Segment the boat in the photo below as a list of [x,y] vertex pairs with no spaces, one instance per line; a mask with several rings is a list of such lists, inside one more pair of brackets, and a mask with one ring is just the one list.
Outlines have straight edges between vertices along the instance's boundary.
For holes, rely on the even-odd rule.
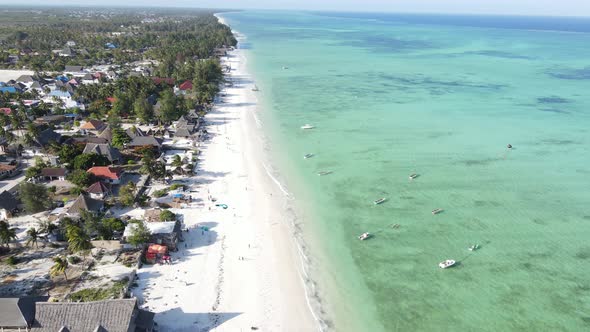
[[419,175],[415,173],[414,173],[410,175],[409,178],[411,180],[416,179]]
[[439,267],[443,269],[445,269],[454,266],[456,263],[456,261],[451,259],[450,259],[439,263]]
[[316,173],[320,176],[328,175],[332,173],[332,171],[323,171]]
[[252,91],[256,92],[260,90],[259,89],[255,84],[254,88],[252,88]]
[[388,199],[386,198],[382,198],[375,200],[373,203],[376,205],[378,205],[386,201]]
[[310,153],[305,155],[304,154],[304,159],[308,159],[314,156],[314,154]]
[[363,241],[372,237],[372,235],[370,233],[366,232],[364,233],[359,236],[358,235],[359,240]]
[[309,124],[306,124],[300,127],[302,128],[300,129],[307,130],[316,128],[314,126]]
[[468,249],[468,250],[473,251],[475,251],[479,249],[479,245],[477,244],[475,244],[471,246]]
[[438,208],[433,210],[432,209],[432,214],[435,215],[440,213],[444,211],[443,209]]
[[285,70],[289,69],[289,67],[285,66],[283,66],[282,69]]

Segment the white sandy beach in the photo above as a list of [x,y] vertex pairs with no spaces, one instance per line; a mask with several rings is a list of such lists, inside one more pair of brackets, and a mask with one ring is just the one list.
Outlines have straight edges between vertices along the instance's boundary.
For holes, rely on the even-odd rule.
[[22,75],[30,75],[34,74],[34,72],[30,70],[0,70],[0,82],[5,82],[11,80],[15,80]]
[[[155,319],[161,331],[287,331],[318,331],[319,327],[309,307],[301,275],[301,262],[285,212],[286,196],[265,171],[262,139],[254,117],[256,110],[256,93],[251,90],[254,85],[246,71],[243,50],[232,51],[225,64],[232,67],[230,76],[235,85],[224,90],[222,100],[206,118],[211,139],[201,144],[197,175],[189,179],[191,194],[196,200],[192,207],[171,210],[182,215],[189,232],[183,232],[185,242],[179,244],[180,251],[172,254],[173,265],[144,265],[138,272],[138,286],[134,291],[143,307],[156,313]],[[229,205],[227,210],[214,206],[218,203]],[[201,231],[200,226],[207,226],[210,231]],[[216,202],[208,199],[210,194]]]

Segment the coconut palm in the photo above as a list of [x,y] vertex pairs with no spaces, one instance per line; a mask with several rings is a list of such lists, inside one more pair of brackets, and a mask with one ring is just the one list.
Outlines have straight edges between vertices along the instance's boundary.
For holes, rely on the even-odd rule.
[[9,247],[9,243],[17,238],[16,233],[16,228],[10,228],[8,222],[4,221],[0,221],[0,244]]
[[33,228],[28,229],[26,233],[28,236],[26,243],[27,246],[34,244],[37,249],[38,247],[38,239],[40,238],[40,234],[38,230],[33,227]]
[[64,273],[63,274],[66,281],[68,281],[66,271],[69,265],[67,259],[63,256],[58,256],[53,258],[54,265],[50,268],[50,274],[53,276]]
[[77,224],[71,223],[66,226],[66,235],[68,242],[70,252],[75,252],[84,251],[92,248],[92,243],[91,245],[90,239],[87,233]]

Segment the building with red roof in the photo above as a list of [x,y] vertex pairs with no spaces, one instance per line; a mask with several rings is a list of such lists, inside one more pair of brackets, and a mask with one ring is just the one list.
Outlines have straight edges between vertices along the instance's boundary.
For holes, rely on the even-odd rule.
[[112,184],[120,184],[122,178],[124,174],[124,169],[119,167],[103,166],[96,166],[91,168],[86,172],[92,173],[96,177],[102,181]]
[[184,91],[189,91],[193,89],[193,85],[191,81],[189,80],[186,81],[179,85],[179,90]]

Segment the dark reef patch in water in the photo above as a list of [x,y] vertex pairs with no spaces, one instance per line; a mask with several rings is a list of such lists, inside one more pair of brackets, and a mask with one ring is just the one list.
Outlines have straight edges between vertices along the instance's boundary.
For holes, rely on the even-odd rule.
[[543,104],[561,104],[567,103],[571,102],[567,99],[561,97],[555,96],[551,96],[549,97],[543,97],[537,98],[537,102]]
[[381,36],[371,35],[365,35],[357,34],[352,36],[350,41],[344,41],[334,44],[337,46],[346,46],[367,49],[376,53],[409,52],[436,48],[435,44],[429,41],[421,40],[402,39],[398,38],[380,35]]
[[562,145],[560,146],[566,145],[570,145],[579,144],[581,143],[573,140],[569,140],[551,139],[543,139],[545,140],[541,140],[541,144],[552,145]]
[[494,158],[487,158],[483,159],[479,159],[463,160],[458,162],[466,166],[485,166],[493,163],[502,159]]
[[590,67],[586,67],[581,69],[571,69],[553,70],[549,70],[546,72],[549,76],[560,79],[573,80],[590,80]]
[[529,60],[533,59],[532,57],[521,55],[503,51],[489,50],[482,50],[480,51],[467,51],[462,53],[462,54],[467,55],[475,55],[492,57],[508,59],[520,59]]
[[582,260],[586,260],[590,259],[590,247],[586,247],[581,249],[575,254],[575,258]]
[[561,114],[571,114],[569,113],[571,112],[560,109],[554,108],[547,108],[543,109],[539,109],[541,110],[539,111],[546,112]]

